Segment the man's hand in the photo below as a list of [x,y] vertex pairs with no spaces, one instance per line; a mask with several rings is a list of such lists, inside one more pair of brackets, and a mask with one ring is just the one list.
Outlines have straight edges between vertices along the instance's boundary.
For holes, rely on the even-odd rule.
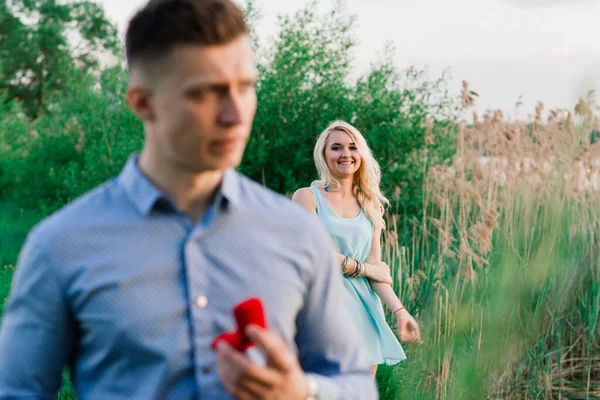
[[405,308],[395,314],[396,319],[397,329],[398,335],[401,341],[405,343],[422,343],[420,331],[418,324],[412,316]]
[[267,361],[266,367],[260,367],[255,365],[243,354],[234,349],[224,342],[217,344],[216,353],[220,377],[226,390],[239,400],[261,399],[276,400],[304,400],[308,395],[308,386],[306,378],[296,357],[281,338],[272,332],[253,325],[246,329],[247,334],[265,354]]

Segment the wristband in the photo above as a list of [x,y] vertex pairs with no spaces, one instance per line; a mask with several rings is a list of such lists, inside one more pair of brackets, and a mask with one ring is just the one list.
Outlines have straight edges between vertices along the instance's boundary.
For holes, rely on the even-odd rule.
[[397,312],[403,310],[401,309],[405,309],[404,305],[403,307],[402,305],[401,307],[394,311],[392,315],[395,315]]

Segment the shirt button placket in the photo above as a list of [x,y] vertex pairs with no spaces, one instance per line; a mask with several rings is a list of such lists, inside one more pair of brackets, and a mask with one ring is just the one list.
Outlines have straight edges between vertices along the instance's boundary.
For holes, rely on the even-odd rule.
[[201,232],[192,232],[185,246],[185,258],[188,287],[191,304],[191,319],[196,370],[196,378],[200,387],[209,391],[218,381],[214,366],[214,356],[210,347],[212,339],[215,335],[213,331],[213,323],[211,313],[210,299],[207,292],[208,283],[207,278],[210,269],[209,260],[203,255]]

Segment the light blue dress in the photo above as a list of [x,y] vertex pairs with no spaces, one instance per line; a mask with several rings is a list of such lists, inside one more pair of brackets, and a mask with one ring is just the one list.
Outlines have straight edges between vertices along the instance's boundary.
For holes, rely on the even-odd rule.
[[[387,323],[380,298],[373,290],[367,278],[350,278],[345,276],[344,283],[348,299],[350,316],[355,322],[358,327],[361,338],[367,351],[369,361],[371,365],[383,364],[393,365],[407,358],[401,345]],[[325,226],[332,238],[338,252],[353,259],[365,261],[370,252],[374,227],[372,222],[361,208],[359,215],[352,218],[344,218],[337,215],[327,204],[320,191],[317,187],[311,186],[310,188],[315,198],[318,218]]]

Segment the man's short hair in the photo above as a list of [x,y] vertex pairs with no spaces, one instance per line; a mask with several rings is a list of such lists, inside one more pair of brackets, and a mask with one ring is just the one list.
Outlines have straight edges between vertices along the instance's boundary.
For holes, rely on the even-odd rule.
[[130,21],[125,37],[126,55],[129,70],[138,63],[148,63],[160,58],[176,47],[184,45],[195,45],[206,46],[226,44],[248,32],[243,12],[230,0],[150,0]]

